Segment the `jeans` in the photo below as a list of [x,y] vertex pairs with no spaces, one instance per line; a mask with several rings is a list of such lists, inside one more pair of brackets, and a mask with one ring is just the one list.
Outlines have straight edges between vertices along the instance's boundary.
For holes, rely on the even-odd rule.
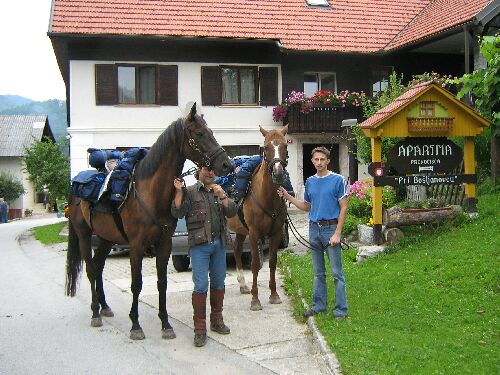
[[333,311],[333,316],[346,316],[348,312],[346,293],[346,286],[341,257],[341,248],[340,244],[335,246],[328,246],[328,242],[336,229],[336,225],[319,226],[318,224],[309,223],[309,240],[313,248],[312,253],[312,259],[314,275],[312,306],[312,311],[319,312],[327,311],[328,307],[327,291],[326,274],[324,252],[326,249],[335,286],[335,305]]
[[211,242],[191,247],[192,278],[194,285],[194,293],[208,293],[208,275],[210,271],[210,289],[225,289],[226,263],[226,252],[223,246],[220,237]]

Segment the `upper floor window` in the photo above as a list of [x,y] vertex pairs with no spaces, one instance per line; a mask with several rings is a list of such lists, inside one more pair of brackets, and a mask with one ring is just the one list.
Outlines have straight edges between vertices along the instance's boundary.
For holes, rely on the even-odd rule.
[[336,73],[304,73],[304,92],[306,96],[311,97],[318,91],[323,90],[328,90],[333,92],[337,91],[336,77]]
[[328,0],[306,0],[306,3],[310,6],[319,6],[328,7],[329,5]]
[[393,70],[393,67],[379,67],[373,70],[372,69],[371,80],[371,84],[372,96],[376,96],[387,88],[389,84],[389,77]]
[[210,106],[223,105],[250,105],[273,106],[278,105],[278,67],[240,66],[201,66],[201,76],[202,104]]
[[114,105],[118,104],[141,105],[151,104],[177,106],[178,104],[178,67],[175,65],[150,65],[128,64],[97,64],[95,67],[96,105]]
[[118,104],[156,104],[156,68],[153,66],[118,66]]
[[223,147],[229,156],[232,158],[245,155],[247,156],[251,156],[255,155],[260,154],[260,147],[257,145],[225,145]]
[[257,77],[257,67],[222,67],[222,104],[257,104],[257,84],[258,86]]
[[420,116],[423,117],[434,117],[435,111],[434,102],[421,102],[420,105]]

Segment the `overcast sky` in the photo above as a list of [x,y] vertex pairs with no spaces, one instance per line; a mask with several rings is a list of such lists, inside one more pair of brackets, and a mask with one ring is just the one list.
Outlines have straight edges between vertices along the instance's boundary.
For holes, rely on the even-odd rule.
[[1,50],[0,67],[0,95],[17,95],[39,101],[51,99],[65,99],[65,86],[57,64],[50,40],[47,35],[51,5],[51,0],[2,0],[0,4],[0,29],[1,41],[0,46]]

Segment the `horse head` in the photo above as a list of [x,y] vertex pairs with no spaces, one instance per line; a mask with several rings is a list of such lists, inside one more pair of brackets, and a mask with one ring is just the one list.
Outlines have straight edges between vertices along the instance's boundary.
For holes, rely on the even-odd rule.
[[277,185],[283,185],[285,178],[285,169],[287,165],[288,153],[287,148],[287,144],[285,136],[288,130],[288,124],[280,131],[275,129],[267,131],[260,126],[260,131],[265,138],[264,141],[264,159],[267,166],[268,170],[272,177],[273,183]]
[[230,159],[225,150],[219,144],[213,135],[212,130],[208,127],[206,122],[201,115],[197,114],[196,103],[194,103],[188,115],[185,119],[184,124],[185,139],[183,149],[185,156],[199,166],[206,166],[211,168],[219,176],[229,174],[233,169]]

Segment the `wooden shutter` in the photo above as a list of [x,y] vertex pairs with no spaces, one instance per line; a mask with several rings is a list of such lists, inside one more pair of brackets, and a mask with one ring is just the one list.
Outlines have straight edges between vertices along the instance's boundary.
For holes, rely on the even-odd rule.
[[178,65],[172,65],[169,66],[165,65],[159,65],[157,70],[158,74],[157,83],[158,81],[157,90],[157,104],[161,105],[170,106],[178,106]]
[[115,64],[95,64],[95,85],[96,101],[96,105],[114,105],[118,103],[117,92],[117,70]]
[[221,70],[219,66],[201,66],[201,79],[202,101],[202,105],[212,106],[216,106],[221,104],[222,98],[222,89],[221,74]]
[[275,67],[262,67],[259,69],[260,97],[260,106],[273,106],[278,105],[278,69]]

